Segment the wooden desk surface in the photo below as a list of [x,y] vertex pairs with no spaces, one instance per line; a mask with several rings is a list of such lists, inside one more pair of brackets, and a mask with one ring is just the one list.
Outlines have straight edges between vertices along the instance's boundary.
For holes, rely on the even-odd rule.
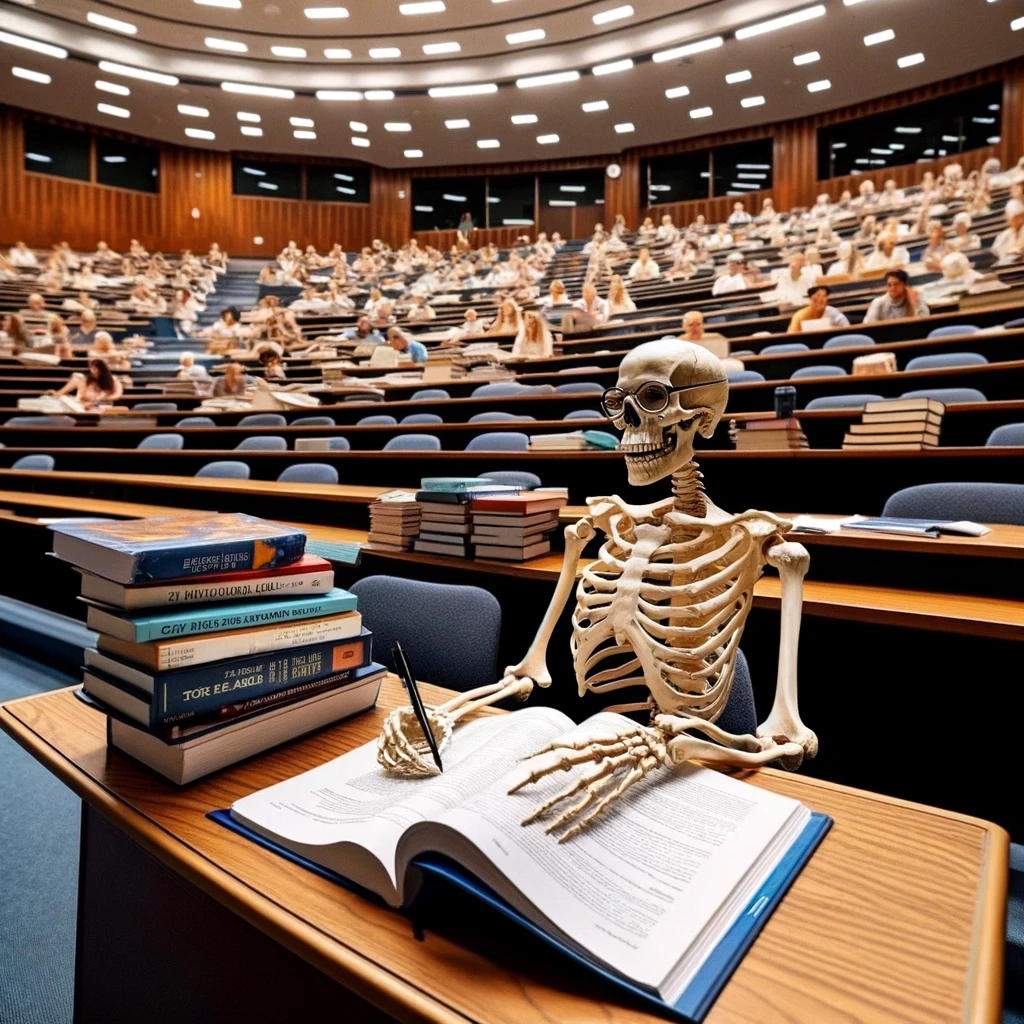
[[[179,790],[119,752],[106,750],[103,716],[81,705],[69,688],[0,705],[0,727],[87,802],[168,867],[322,971],[402,1021],[593,1024],[596,1019],[624,1024],[659,1020],[602,989],[597,1003],[592,980],[558,962],[501,953],[500,962],[430,932],[417,942],[406,917],[363,900],[206,819],[207,812],[321,763],[376,737],[386,712],[402,701],[402,687],[393,677],[384,683],[378,709]],[[996,1024],[1000,1014],[1008,839],[1004,829],[982,820],[772,770],[746,774],[750,782],[794,797],[836,819],[834,827],[752,947],[707,1017],[708,1024],[760,1024],[972,1021]],[[425,686],[427,701],[438,702],[446,692]]]

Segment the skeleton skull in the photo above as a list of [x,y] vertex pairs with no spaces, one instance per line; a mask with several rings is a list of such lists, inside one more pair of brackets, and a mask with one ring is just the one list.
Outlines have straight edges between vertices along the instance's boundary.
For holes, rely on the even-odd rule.
[[[673,337],[667,337],[637,346],[621,363],[617,387],[625,392],[620,413],[613,418],[614,426],[624,431],[619,448],[625,455],[629,482],[635,486],[648,484],[666,478],[690,462],[693,456],[693,443],[695,431],[708,438],[713,434],[727,403],[728,389],[726,373],[720,361],[704,347]],[[638,393],[650,382],[660,382],[668,390],[668,402],[665,408],[653,413],[645,410],[638,400]]]

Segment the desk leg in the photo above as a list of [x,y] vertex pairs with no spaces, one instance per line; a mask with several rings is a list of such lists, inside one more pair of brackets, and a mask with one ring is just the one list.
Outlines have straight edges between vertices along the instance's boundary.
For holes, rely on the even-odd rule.
[[325,1019],[381,1024],[391,1019],[238,917],[157,861],[96,811],[83,802],[81,840],[75,988],[75,1024],[254,1024]]

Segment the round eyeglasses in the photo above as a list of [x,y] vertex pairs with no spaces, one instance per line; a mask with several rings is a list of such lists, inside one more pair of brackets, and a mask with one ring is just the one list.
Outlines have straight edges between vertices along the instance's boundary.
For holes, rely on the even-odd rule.
[[656,414],[662,412],[668,407],[670,396],[673,393],[701,388],[716,384],[728,383],[724,378],[693,385],[670,387],[659,381],[647,381],[632,393],[616,386],[609,388],[602,395],[601,404],[604,411],[611,420],[621,416],[624,412],[626,399],[630,397],[641,410],[650,414]]

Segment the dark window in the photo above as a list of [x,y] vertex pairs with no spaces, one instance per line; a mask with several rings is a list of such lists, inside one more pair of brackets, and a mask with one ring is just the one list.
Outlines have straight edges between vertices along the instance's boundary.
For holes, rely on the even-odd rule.
[[486,227],[485,177],[454,177],[450,178],[421,178],[412,180],[413,231],[423,231],[452,229],[457,227],[464,213],[470,212],[474,228]]
[[531,175],[489,176],[488,181],[487,204],[488,227],[517,226],[532,226],[535,221],[535,177]]
[[552,207],[573,206],[578,207],[602,205],[604,201],[605,174],[603,169],[596,168],[572,172],[551,172],[538,175],[540,203],[542,207]]
[[741,195],[747,192],[772,188],[772,170],[773,140],[769,138],[750,142],[718,147],[712,151],[713,173],[713,196]]
[[239,195],[294,199],[301,199],[301,168],[299,164],[275,162],[239,157],[233,157],[233,170],[234,194]]
[[709,150],[700,150],[644,160],[641,167],[641,206],[651,206],[705,198],[709,197]]
[[90,181],[90,133],[27,120],[24,125],[25,170],[85,181]]
[[818,179],[878,171],[882,168],[927,161],[999,143],[1003,84],[998,82],[937,99],[821,128],[818,132]]
[[96,136],[96,165],[97,181],[101,184],[154,193],[159,191],[159,150],[153,146],[122,142],[101,136]]
[[370,203],[370,175],[369,168],[365,166],[342,166],[309,164],[306,168],[307,178],[307,200],[332,201],[356,203]]

